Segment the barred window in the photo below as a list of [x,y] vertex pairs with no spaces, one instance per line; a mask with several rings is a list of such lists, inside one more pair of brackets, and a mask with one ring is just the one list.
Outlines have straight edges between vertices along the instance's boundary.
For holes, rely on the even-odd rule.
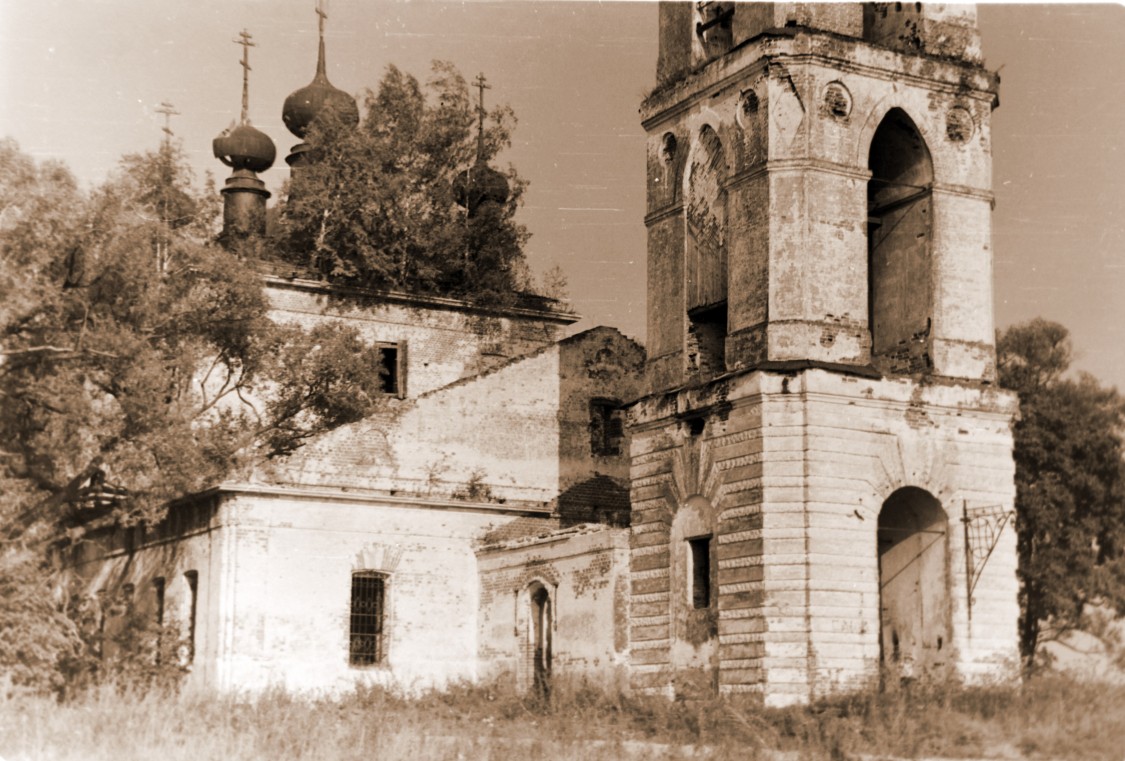
[[352,574],[350,626],[349,661],[351,665],[360,666],[379,664],[385,660],[385,642],[383,637],[385,613],[385,577],[377,573],[366,571]]

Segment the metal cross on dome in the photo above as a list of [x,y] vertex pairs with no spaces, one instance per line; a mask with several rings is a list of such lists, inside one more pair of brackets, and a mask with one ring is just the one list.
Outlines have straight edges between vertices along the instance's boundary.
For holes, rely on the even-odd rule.
[[482,71],[473,82],[474,86],[479,90],[478,113],[478,160],[483,160],[484,150],[484,140],[483,136],[484,120],[486,113],[484,106],[484,90],[491,89]]
[[170,124],[172,115],[181,115],[169,101],[162,101],[158,107],[154,109],[155,113],[163,114],[165,118],[165,124],[162,130],[165,134],[165,141],[170,140],[173,134]]
[[232,40],[234,43],[243,46],[243,57],[240,63],[244,70],[243,77],[242,109],[241,116],[241,124],[249,124],[248,113],[248,75],[251,70],[249,62],[249,48],[258,45],[252,41],[252,35],[244,28],[239,34],[239,39]]

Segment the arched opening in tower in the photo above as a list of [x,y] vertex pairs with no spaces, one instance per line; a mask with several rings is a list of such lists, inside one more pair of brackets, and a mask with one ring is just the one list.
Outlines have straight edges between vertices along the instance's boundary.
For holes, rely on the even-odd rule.
[[884,502],[878,520],[877,539],[880,595],[880,634],[881,658],[888,685],[894,685],[902,680],[927,676],[942,676],[951,659],[951,641],[948,565],[948,516],[936,498],[924,489],[906,487],[896,491]]
[[687,356],[690,373],[704,378],[725,372],[725,344],[727,333],[727,279],[726,192],[723,187],[726,174],[726,164],[720,139],[711,127],[705,125],[700,132],[692,153],[686,179],[686,280],[688,317]]
[[869,165],[872,175],[868,185],[868,229],[869,325],[872,341],[872,362],[881,371],[893,373],[926,373],[932,369],[932,198],[933,168],[929,150],[914,123],[906,113],[896,108],[888,113],[876,131],[870,148]]

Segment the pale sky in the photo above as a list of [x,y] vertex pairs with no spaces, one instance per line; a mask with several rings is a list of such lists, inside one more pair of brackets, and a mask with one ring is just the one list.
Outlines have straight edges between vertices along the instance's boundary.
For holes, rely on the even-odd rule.
[[[483,71],[493,86],[487,101],[510,103],[519,118],[514,145],[500,160],[513,163],[530,185],[519,219],[534,233],[526,251],[536,273],[558,264],[567,272],[573,304],[585,317],[579,329],[607,323],[643,341],[645,320],[644,137],[636,113],[641,99],[654,84],[657,32],[655,3],[393,2],[331,0],[327,36],[329,77],[336,86],[353,93],[376,85],[388,62],[425,80],[431,59],[450,59],[468,79]],[[980,20],[986,64],[1001,71],[1001,105],[993,117],[995,298],[998,326],[1043,315],[1071,328],[1082,368],[1125,391],[1125,94],[1125,8],[1115,5],[982,5]],[[209,169],[220,183],[228,172],[211,155],[210,140],[239,115],[241,89],[240,48],[231,41],[244,26],[254,35],[249,116],[278,146],[278,162],[261,177],[276,192],[289,171],[282,158],[297,140],[281,125],[281,106],[287,94],[311,81],[317,52],[314,0],[0,0],[0,135],[14,137],[32,156],[63,159],[85,185],[99,183],[123,153],[157,147],[164,119],[153,110],[166,99],[181,113],[171,121],[201,179]]]

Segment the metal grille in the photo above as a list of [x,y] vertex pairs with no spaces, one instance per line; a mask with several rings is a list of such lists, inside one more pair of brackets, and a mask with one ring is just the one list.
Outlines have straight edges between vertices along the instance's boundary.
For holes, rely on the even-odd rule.
[[385,580],[381,575],[369,572],[354,573],[352,577],[350,624],[349,662],[353,665],[374,665],[382,662],[385,656],[383,632],[385,605]]

